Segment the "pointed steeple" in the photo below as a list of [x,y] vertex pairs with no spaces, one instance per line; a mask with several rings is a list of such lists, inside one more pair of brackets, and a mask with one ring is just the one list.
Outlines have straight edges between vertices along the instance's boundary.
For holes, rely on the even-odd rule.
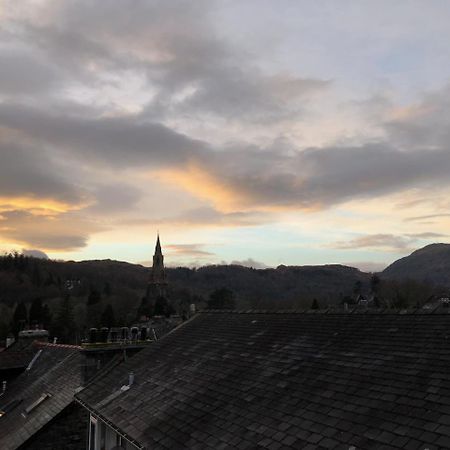
[[158,233],[156,242],[155,251],[153,258],[153,263],[150,281],[151,284],[158,285],[165,285],[166,281],[164,263],[164,255],[163,257],[160,241],[159,233]]
[[157,240],[155,248],[155,255],[162,255],[162,252],[160,242],[159,231],[157,235]]

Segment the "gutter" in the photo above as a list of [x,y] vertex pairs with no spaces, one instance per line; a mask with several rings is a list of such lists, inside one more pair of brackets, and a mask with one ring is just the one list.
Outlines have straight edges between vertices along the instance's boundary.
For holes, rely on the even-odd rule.
[[146,447],[141,445],[140,443],[130,436],[124,432],[113,423],[87,404],[75,396],[74,397],[75,401],[77,402],[86,409],[92,414],[102,421],[115,431],[119,435],[126,440],[136,448],[140,450],[146,450]]

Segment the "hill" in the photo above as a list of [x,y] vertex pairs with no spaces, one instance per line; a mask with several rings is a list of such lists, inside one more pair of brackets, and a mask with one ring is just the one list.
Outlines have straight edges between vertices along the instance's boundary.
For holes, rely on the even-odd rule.
[[[195,296],[200,303],[208,298],[209,294],[216,289],[226,287],[234,292],[239,307],[289,308],[310,304],[313,298],[326,303],[336,303],[340,296],[352,295],[356,282],[363,286],[368,286],[370,276],[355,268],[339,265],[309,266],[280,266],[275,269],[256,269],[235,265],[213,265],[197,268],[166,268],[170,297],[176,299],[187,296]],[[20,300],[27,302],[39,297],[45,300],[68,294],[75,299],[85,299],[94,291],[104,298],[112,297],[113,302],[119,297],[127,298],[132,306],[141,299],[145,292],[150,269],[137,264],[108,260],[99,260],[76,262],[71,261],[65,262],[39,259],[17,255],[0,260],[0,302],[10,306]]]
[[450,244],[436,243],[424,247],[403,258],[396,261],[385,269],[381,274],[382,279],[400,280],[411,279],[417,281],[429,283],[437,286],[450,287]]

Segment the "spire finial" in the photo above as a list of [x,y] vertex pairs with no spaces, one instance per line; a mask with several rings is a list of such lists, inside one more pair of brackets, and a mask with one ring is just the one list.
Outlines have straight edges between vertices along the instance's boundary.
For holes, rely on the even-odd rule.
[[163,253],[161,251],[160,239],[159,235],[159,231],[158,229],[157,236],[157,240],[155,250],[155,254]]

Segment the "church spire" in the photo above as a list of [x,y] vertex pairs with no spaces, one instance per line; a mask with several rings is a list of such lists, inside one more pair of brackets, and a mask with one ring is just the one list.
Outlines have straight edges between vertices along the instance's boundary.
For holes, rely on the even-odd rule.
[[152,282],[156,284],[165,284],[165,278],[164,257],[161,248],[159,233],[158,232],[154,255],[153,257],[152,278]]
[[158,232],[157,236],[157,240],[155,250],[155,255],[159,254],[160,255],[162,256],[162,253],[160,241],[159,232]]

